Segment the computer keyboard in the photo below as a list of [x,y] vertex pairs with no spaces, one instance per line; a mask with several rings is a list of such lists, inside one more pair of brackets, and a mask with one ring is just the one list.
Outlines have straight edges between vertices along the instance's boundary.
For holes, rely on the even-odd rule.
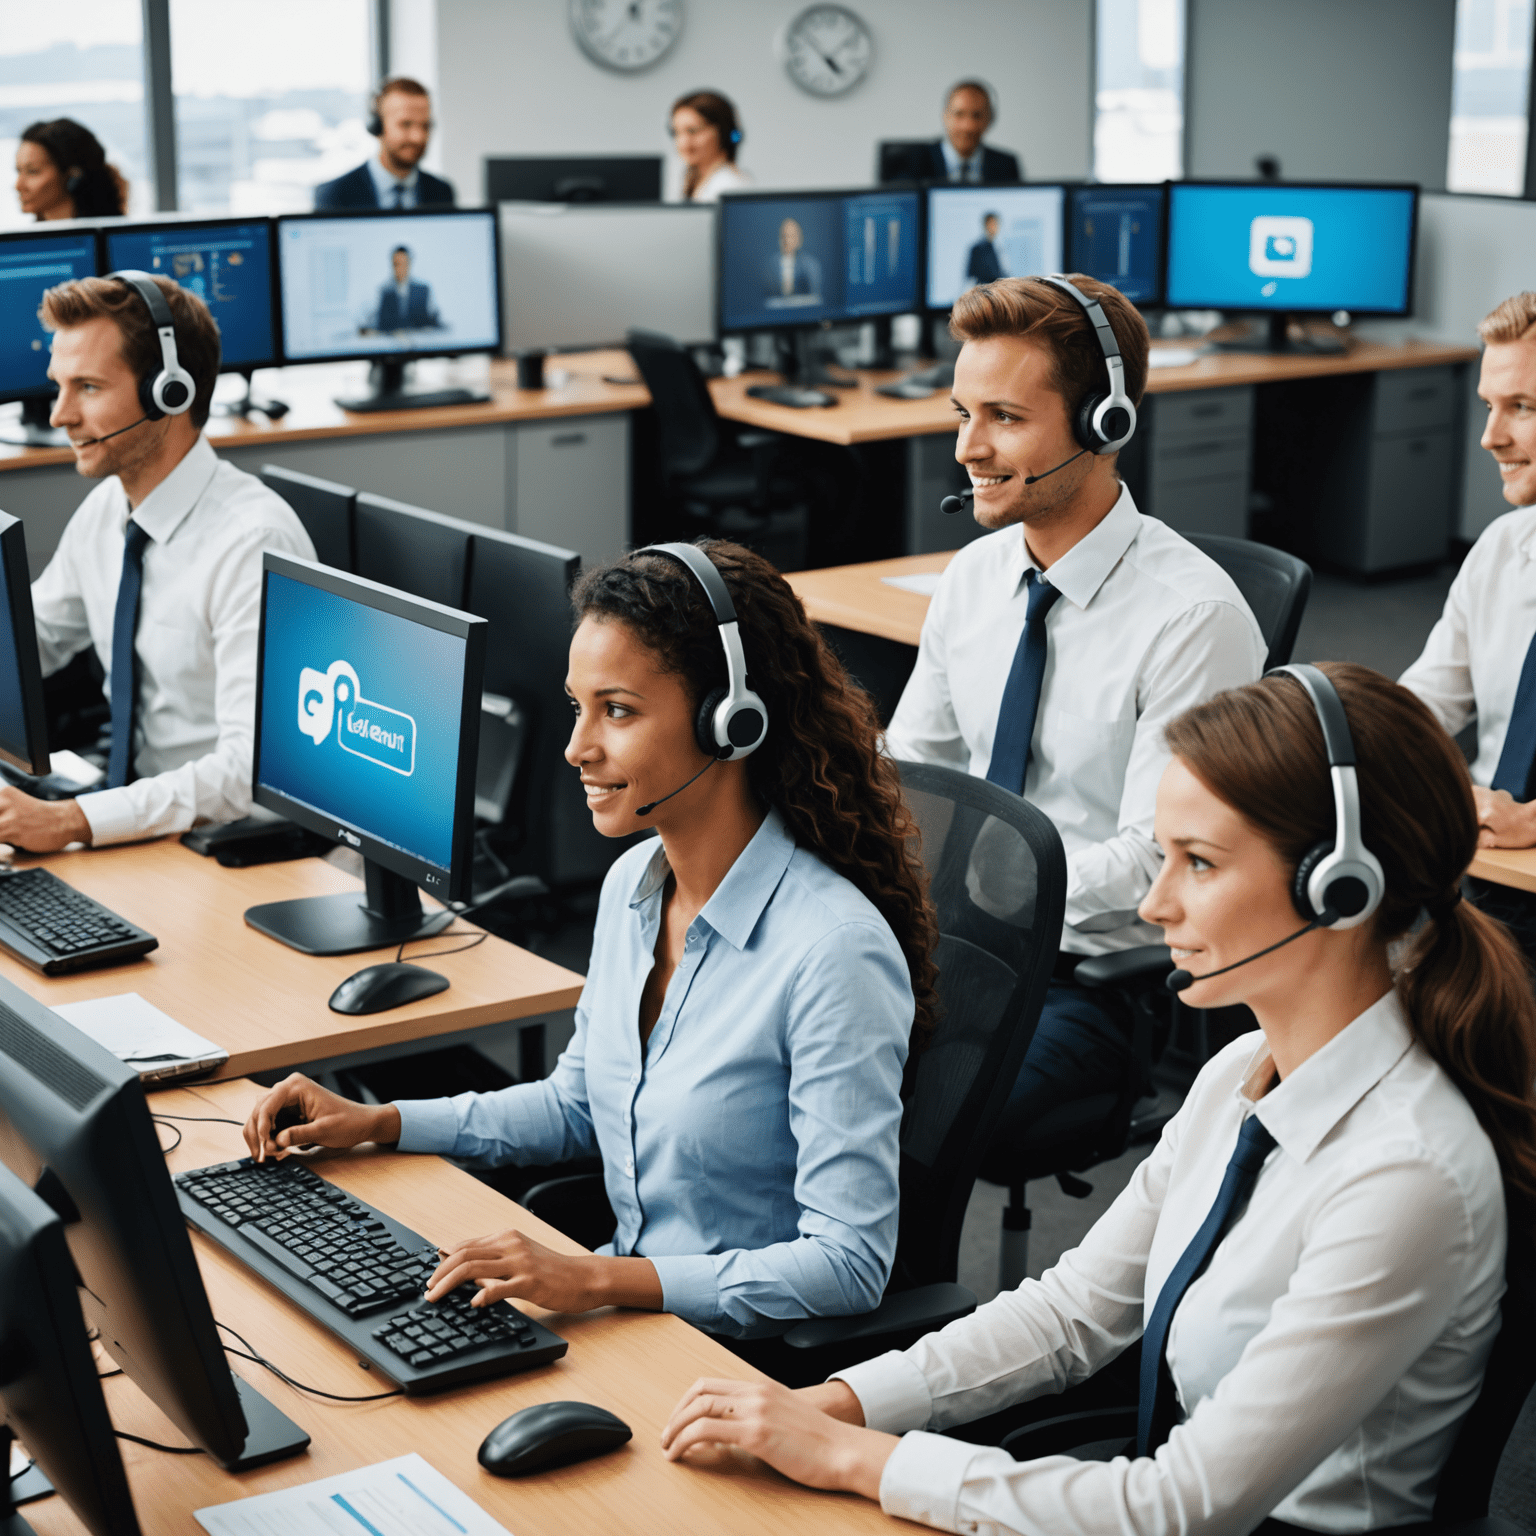
[[29,967],[48,975],[60,975],[135,959],[158,947],[158,939],[42,868],[0,869],[0,947]]
[[439,1250],[416,1233],[291,1159],[259,1165],[245,1158],[178,1175],[174,1181],[187,1222],[266,1279],[411,1396],[549,1363],[567,1353],[567,1342],[507,1304],[471,1308],[478,1287],[467,1283],[434,1304],[422,1300],[425,1282],[439,1264]]
[[835,397],[821,390],[806,387],[783,385],[754,385],[748,387],[746,392],[750,397],[797,409],[829,407],[838,403]]

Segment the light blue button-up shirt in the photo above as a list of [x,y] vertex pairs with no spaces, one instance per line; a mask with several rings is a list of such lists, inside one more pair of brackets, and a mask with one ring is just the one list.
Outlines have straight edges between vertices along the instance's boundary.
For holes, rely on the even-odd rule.
[[659,843],[648,840],[623,854],[603,882],[591,963],[571,1043],[549,1078],[496,1092],[401,1103],[401,1150],[444,1153],[490,1165],[551,1163],[599,1152],[618,1228],[608,1253],[648,1257],[661,1279],[665,1310],[727,1336],[767,1336],[801,1317],[860,1314],[880,1302],[897,1238],[900,1090],[914,1010],[908,967],[890,927],[870,901],[811,852],[796,845],[778,812],[772,811],[692,924],[645,1051],[638,1023],[641,992],[653,967],[669,865]]
[[[379,156],[370,156],[366,163],[375,189],[378,207],[386,209],[398,206],[412,210],[418,206],[418,171],[415,167],[403,178],[396,177],[384,167]],[[402,201],[397,205],[395,201],[396,188],[404,189]]]

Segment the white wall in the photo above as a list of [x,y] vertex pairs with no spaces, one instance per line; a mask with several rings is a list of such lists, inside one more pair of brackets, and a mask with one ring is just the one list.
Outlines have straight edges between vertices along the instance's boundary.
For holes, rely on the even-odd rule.
[[[485,154],[666,153],[668,107],[678,95],[700,88],[719,89],[736,103],[746,134],[738,162],[764,186],[855,185],[870,181],[878,138],[938,136],[942,95],[953,80],[975,72],[993,83],[1001,102],[994,142],[1020,153],[1031,178],[1083,176],[1090,170],[1091,0],[855,0],[854,7],[872,28],[875,52],[870,74],[843,99],[813,100],[788,80],[777,51],[778,36],[807,0],[689,0],[682,38],[658,66],[635,76],[618,75],[589,63],[569,34],[564,0],[436,0],[436,59],[419,63],[436,74],[440,161],[465,201],[479,195]],[[395,69],[415,68],[420,28],[395,25]],[[397,0],[397,7],[417,15],[423,0]]]
[[1277,154],[1288,179],[1411,180],[1433,189],[1444,188],[1451,93],[1455,0],[1189,0],[1187,70],[1188,176],[1252,176],[1255,155]]

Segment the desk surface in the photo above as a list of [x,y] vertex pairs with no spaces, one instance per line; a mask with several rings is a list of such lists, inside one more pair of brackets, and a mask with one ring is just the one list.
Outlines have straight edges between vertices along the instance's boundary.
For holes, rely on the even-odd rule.
[[[394,958],[391,950],[335,957],[306,956],[247,927],[242,913],[256,903],[362,889],[359,881],[317,858],[227,870],[170,839],[17,860],[39,864],[160,938],[160,947],[139,961],[65,977],[45,977],[0,953],[0,973],[48,1005],[133,992],[231,1053],[221,1076],[242,1076],[573,1007],[580,996],[582,977],[491,935],[473,949],[423,962],[451,979],[448,990],[408,1006],[371,1015],[351,1016],[330,1012],[326,1001],[339,982],[364,966]],[[466,941],[443,936],[408,946],[407,958]]]
[[1468,869],[1469,874],[1487,881],[1536,893],[1536,848],[1528,849],[1479,849]]
[[786,577],[812,621],[917,646],[930,599],[926,596],[889,585],[884,577],[943,571],[955,555],[953,550],[853,565],[790,573]]
[[[206,1457],[173,1457],[122,1441],[123,1456],[144,1536],[197,1536],[192,1510],[313,1480],[416,1451],[517,1536],[568,1536],[572,1532],[788,1533],[890,1532],[890,1523],[874,1503],[802,1489],[743,1455],[723,1454],[710,1466],[670,1465],[660,1452],[659,1435],[683,1391],[700,1375],[754,1376],[753,1370],[697,1330],[669,1315],[607,1310],[581,1316],[554,1316],[529,1308],[570,1342],[569,1354],[551,1366],[429,1397],[360,1404],[331,1403],[301,1395],[255,1365],[231,1358],[231,1365],[313,1436],[309,1453],[238,1476],[224,1473]],[[564,1253],[582,1250],[513,1203],[441,1159],[368,1151],[323,1158],[316,1169],[436,1242],[514,1228]],[[260,1353],[310,1385],[338,1394],[365,1394],[383,1385],[358,1367],[355,1357],[276,1292],[198,1235],[192,1236],[215,1316],[244,1334]],[[616,1412],[634,1430],[634,1439],[617,1453],[527,1479],[499,1480],[481,1470],[475,1458],[481,1439],[502,1418],[528,1405],[558,1399],[586,1400]],[[102,1384],[115,1427],[170,1444],[185,1440],[126,1377]],[[153,1107],[171,1114],[244,1116],[259,1091],[247,1082],[156,1095]],[[182,1123],[183,1141],[167,1160],[176,1172],[244,1154],[235,1126]],[[78,1536],[83,1527],[56,1496],[24,1507],[39,1536]]]
[[[610,350],[549,357],[546,371],[568,375],[559,387],[525,391],[517,387],[514,362],[494,359],[490,367],[492,399],[490,403],[359,414],[345,412],[333,402],[339,387],[337,371],[329,366],[289,368],[272,377],[270,392],[289,403],[290,411],[276,423],[256,414],[249,419],[212,415],[206,430],[215,448],[238,448],[320,439],[523,422],[631,410],[649,406],[650,397],[643,384],[610,384],[603,376],[634,377],[633,363],[625,351]],[[24,448],[0,443],[0,470],[74,462],[69,448]]]

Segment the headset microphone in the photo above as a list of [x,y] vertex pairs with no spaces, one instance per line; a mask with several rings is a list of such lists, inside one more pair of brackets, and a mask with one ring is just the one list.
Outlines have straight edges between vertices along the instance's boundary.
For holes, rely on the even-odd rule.
[[125,427],[108,434],[83,440],[71,444],[76,448],[97,444],[108,440],[122,434],[152,419],[146,415]]
[[1317,928],[1329,926],[1337,920],[1338,914],[1326,907],[1323,912],[1303,927],[1275,944],[1220,969],[1200,975],[1195,975],[1184,969],[1175,969],[1165,980],[1165,985],[1170,992],[1176,995],[1198,982],[1224,974],[1270,954]]
[[941,512],[952,515],[963,510],[965,503],[974,497],[975,493],[974,489],[968,489],[959,493],[947,496],[941,500],[940,505]]
[[717,757],[711,757],[699,771],[684,784],[666,795],[653,802],[648,803],[638,808],[636,812],[637,817],[645,817],[649,815],[661,804],[682,792],[698,780],[712,766],[721,759]]
[[1041,475],[1033,475],[1025,477],[1024,484],[1031,485],[1049,477],[1076,460],[1090,450],[1083,448],[1067,460],[1063,461],[1052,469]]

